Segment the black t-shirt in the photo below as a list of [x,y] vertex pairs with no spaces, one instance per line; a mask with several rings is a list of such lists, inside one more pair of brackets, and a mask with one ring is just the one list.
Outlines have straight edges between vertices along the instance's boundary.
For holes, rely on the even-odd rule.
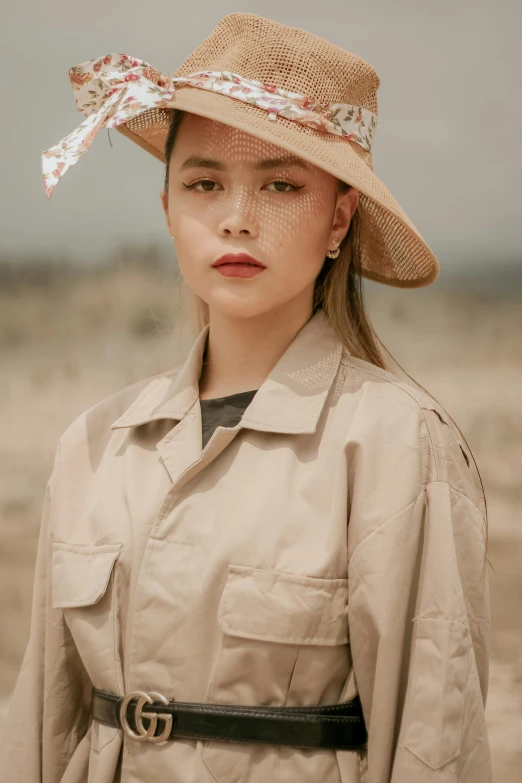
[[244,411],[248,406],[258,390],[253,390],[215,398],[200,400],[201,413],[202,417],[202,434],[203,438],[202,445],[204,449],[217,426],[232,427],[236,425],[240,420]]

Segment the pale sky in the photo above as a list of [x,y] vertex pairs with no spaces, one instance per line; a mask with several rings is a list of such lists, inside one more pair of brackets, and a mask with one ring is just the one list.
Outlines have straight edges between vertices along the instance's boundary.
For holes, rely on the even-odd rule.
[[41,175],[41,152],[58,142],[85,119],[76,108],[67,71],[72,65],[113,52],[125,53],[147,61],[160,70],[171,74],[227,13],[250,12],[313,32],[364,58],[375,67],[382,81],[378,91],[379,116],[373,148],[374,171],[387,185],[444,265],[496,260],[522,262],[522,45],[522,1],[514,0],[371,0],[356,3],[337,0],[268,0],[236,3],[201,0],[191,3],[132,0],[80,4],[54,0],[28,0],[3,12],[1,101],[3,121],[0,126],[3,182],[0,255],[67,253],[75,259],[95,262],[121,242],[170,242],[159,199],[164,165],[112,129],[112,149],[105,129],[100,132],[91,147],[58,184],[49,201],[45,196]]

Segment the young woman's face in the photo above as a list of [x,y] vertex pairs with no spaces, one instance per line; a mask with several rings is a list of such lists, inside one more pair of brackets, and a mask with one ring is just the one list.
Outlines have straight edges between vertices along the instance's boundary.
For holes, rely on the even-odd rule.
[[[335,248],[334,237],[341,241],[347,232],[360,195],[354,188],[339,194],[337,178],[315,166],[294,157],[277,146],[258,139],[238,129],[190,113],[183,116],[170,161],[168,193],[162,192],[161,197],[170,233],[175,242],[180,270],[188,286],[208,304],[211,312],[216,310],[238,317],[251,317],[293,303],[311,310],[314,282],[325,260],[326,250]],[[212,264],[227,253],[247,253],[266,267],[253,277],[224,276]]]

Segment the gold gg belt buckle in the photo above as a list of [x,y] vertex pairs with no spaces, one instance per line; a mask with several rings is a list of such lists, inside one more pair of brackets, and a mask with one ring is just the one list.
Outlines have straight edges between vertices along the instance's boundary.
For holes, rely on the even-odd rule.
[[[173,719],[171,714],[160,714],[153,712],[143,712],[143,707],[147,704],[154,704],[154,701],[158,701],[167,706],[170,702],[160,693],[153,691],[148,693],[141,691],[135,691],[129,693],[123,700],[119,711],[121,726],[125,733],[130,737],[138,741],[146,741],[157,743],[167,740],[171,732]],[[134,718],[137,730],[136,734],[128,723],[128,706],[136,699]],[[158,723],[158,719],[164,721],[164,729],[158,736],[154,736]],[[147,729],[143,723],[143,717],[151,722]]]

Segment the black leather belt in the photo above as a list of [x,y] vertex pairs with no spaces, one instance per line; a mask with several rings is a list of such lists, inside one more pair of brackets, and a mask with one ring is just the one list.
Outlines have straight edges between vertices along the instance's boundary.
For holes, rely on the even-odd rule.
[[94,719],[104,724],[123,729],[127,735],[138,741],[160,742],[177,738],[190,738],[307,747],[353,750],[367,748],[367,733],[359,696],[348,702],[328,705],[317,705],[301,707],[281,707],[203,703],[193,703],[169,701],[159,693],[135,691],[123,697],[93,688],[92,715]]

